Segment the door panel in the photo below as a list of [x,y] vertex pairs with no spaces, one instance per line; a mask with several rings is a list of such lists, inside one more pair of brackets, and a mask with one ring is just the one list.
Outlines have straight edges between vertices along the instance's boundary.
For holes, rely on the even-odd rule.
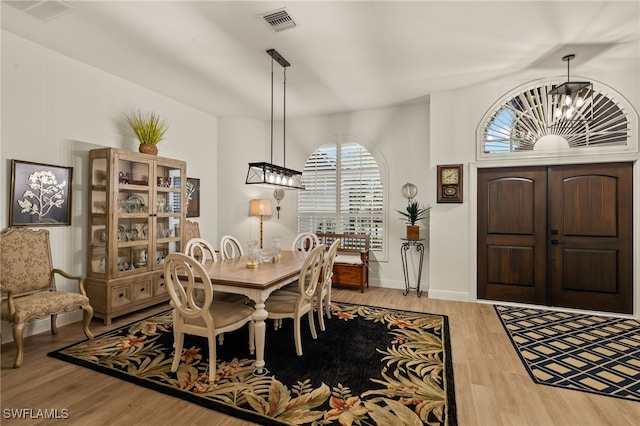
[[632,314],[633,287],[632,218],[632,163],[614,163],[541,167],[485,169],[478,170],[478,270],[477,285],[479,298]]
[[546,256],[546,169],[541,166],[527,169],[516,169],[508,168],[487,170],[483,169],[478,171],[478,298],[527,303],[543,303],[547,299]]
[[550,271],[551,305],[558,306],[632,314],[632,294],[633,290],[632,273],[632,163],[615,163],[611,164],[561,166],[550,168],[550,221],[550,228],[553,233],[550,248]]

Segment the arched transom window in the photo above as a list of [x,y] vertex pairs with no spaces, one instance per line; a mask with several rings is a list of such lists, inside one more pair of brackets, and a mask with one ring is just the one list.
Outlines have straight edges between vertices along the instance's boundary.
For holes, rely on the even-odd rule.
[[630,106],[618,96],[618,100],[611,90],[594,84],[592,96],[585,99],[573,113],[573,119],[569,120],[559,114],[559,108],[547,94],[555,88],[558,82],[546,82],[515,90],[496,103],[484,117],[479,128],[479,159],[492,158],[502,154],[519,155],[535,155],[535,150],[547,154],[550,150],[560,155],[593,154],[594,147],[601,151],[627,151],[638,148],[635,134],[637,118]]

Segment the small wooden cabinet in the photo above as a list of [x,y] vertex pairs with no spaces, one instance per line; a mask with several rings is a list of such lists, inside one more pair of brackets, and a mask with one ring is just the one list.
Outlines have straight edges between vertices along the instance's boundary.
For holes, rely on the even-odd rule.
[[111,319],[170,299],[161,275],[164,259],[169,253],[180,252],[184,244],[186,162],[112,148],[105,148],[89,151],[89,180],[88,269],[85,284],[95,316],[103,319],[106,325],[111,324]]

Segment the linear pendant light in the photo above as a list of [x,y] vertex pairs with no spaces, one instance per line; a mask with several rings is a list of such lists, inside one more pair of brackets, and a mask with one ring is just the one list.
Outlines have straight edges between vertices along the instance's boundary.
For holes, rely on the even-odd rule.
[[[271,163],[264,162],[250,163],[245,184],[254,184],[266,186],[270,186],[283,187],[289,189],[304,189],[304,185],[302,179],[302,172],[291,169],[285,167],[286,159],[286,88],[286,68],[291,64],[274,49],[270,49],[266,51],[272,57],[271,64]],[[283,67],[284,73],[284,86],[283,90],[284,98],[283,133],[283,166],[273,165],[273,113],[274,61],[278,62]]]

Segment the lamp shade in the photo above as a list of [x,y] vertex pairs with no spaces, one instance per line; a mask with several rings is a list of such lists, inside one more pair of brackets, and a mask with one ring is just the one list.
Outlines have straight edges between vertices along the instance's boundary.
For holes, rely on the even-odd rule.
[[250,203],[250,210],[249,212],[251,216],[272,216],[272,205],[270,200],[262,199],[253,199]]

